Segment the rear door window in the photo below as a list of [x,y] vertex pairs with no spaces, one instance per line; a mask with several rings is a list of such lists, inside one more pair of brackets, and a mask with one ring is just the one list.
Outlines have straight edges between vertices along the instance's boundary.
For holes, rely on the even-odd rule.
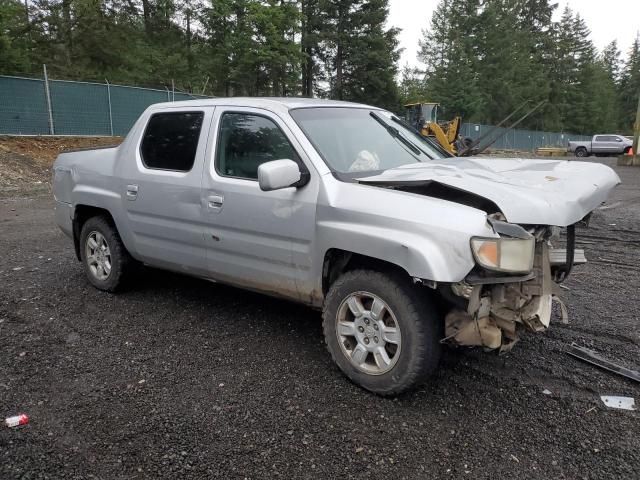
[[146,128],[141,145],[141,156],[146,168],[187,172],[191,170],[194,163],[201,129],[204,117],[204,112],[166,112],[152,115]]

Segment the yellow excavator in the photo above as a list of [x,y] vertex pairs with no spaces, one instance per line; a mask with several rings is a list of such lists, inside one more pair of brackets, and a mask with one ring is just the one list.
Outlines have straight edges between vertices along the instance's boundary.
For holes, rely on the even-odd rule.
[[514,128],[545,104],[547,100],[543,100],[527,111],[518,119],[507,127],[503,127],[515,114],[521,111],[530,103],[526,100],[500,122],[483,135],[474,140],[467,137],[463,138],[459,136],[462,123],[460,115],[449,121],[438,121],[438,111],[441,104],[424,102],[405,104],[405,121],[418,131],[424,136],[432,138],[447,152],[455,156],[466,156],[480,154],[492,145],[509,131]]
[[405,121],[415,128],[424,136],[431,137],[445,150],[453,155],[457,155],[460,148],[468,145],[461,145],[458,137],[462,122],[460,116],[456,116],[450,121],[446,121],[438,122],[438,115],[440,108],[440,103],[435,103],[421,102],[419,103],[412,103],[404,105],[405,111]]

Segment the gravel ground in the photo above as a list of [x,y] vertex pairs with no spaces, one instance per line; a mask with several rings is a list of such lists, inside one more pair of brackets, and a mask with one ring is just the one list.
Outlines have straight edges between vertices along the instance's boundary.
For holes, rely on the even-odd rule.
[[633,396],[640,403],[640,385],[570,358],[564,351],[571,342],[590,347],[629,367],[638,368],[640,361],[640,249],[640,168],[616,168],[624,182],[608,205],[595,213],[590,230],[579,229],[579,245],[586,249],[590,264],[578,268],[567,283],[566,298],[572,320],[568,326],[555,322],[547,334],[527,335],[510,354],[500,357],[475,350],[447,350],[438,374],[422,389],[393,400],[375,397],[348,382],[331,362],[323,341],[318,311],[224,286],[148,269],[134,288],[117,296],[99,292],[88,285],[68,239],[54,226],[51,197],[28,189],[0,199],[0,417],[26,412],[31,418],[28,426],[11,429],[0,427],[0,478],[335,478],[638,478],[640,470],[640,412],[605,409],[598,396],[608,394]]

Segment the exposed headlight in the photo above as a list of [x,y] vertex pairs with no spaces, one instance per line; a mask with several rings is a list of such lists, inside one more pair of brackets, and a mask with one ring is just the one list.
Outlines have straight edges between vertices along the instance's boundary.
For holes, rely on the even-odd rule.
[[533,267],[535,244],[535,237],[525,239],[511,238],[493,238],[473,237],[471,240],[471,246],[474,257],[477,263],[481,266],[487,269],[501,272],[520,273],[527,273],[531,271]]

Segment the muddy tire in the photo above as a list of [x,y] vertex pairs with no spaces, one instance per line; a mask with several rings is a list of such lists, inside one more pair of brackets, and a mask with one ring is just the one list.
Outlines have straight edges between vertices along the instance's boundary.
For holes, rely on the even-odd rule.
[[418,385],[437,369],[441,353],[440,339],[442,320],[424,292],[414,285],[409,278],[400,274],[365,270],[354,270],[344,274],[331,285],[323,309],[323,329],[327,347],[335,363],[350,380],[365,389],[383,396],[397,395]]
[[576,158],[577,157],[584,158],[589,156],[589,153],[585,147],[578,147],[575,151]]
[[88,219],[82,227],[80,238],[80,253],[85,273],[90,283],[98,289],[110,292],[118,291],[124,286],[132,274],[135,267],[135,261],[128,253],[112,221],[105,216],[96,216]]

